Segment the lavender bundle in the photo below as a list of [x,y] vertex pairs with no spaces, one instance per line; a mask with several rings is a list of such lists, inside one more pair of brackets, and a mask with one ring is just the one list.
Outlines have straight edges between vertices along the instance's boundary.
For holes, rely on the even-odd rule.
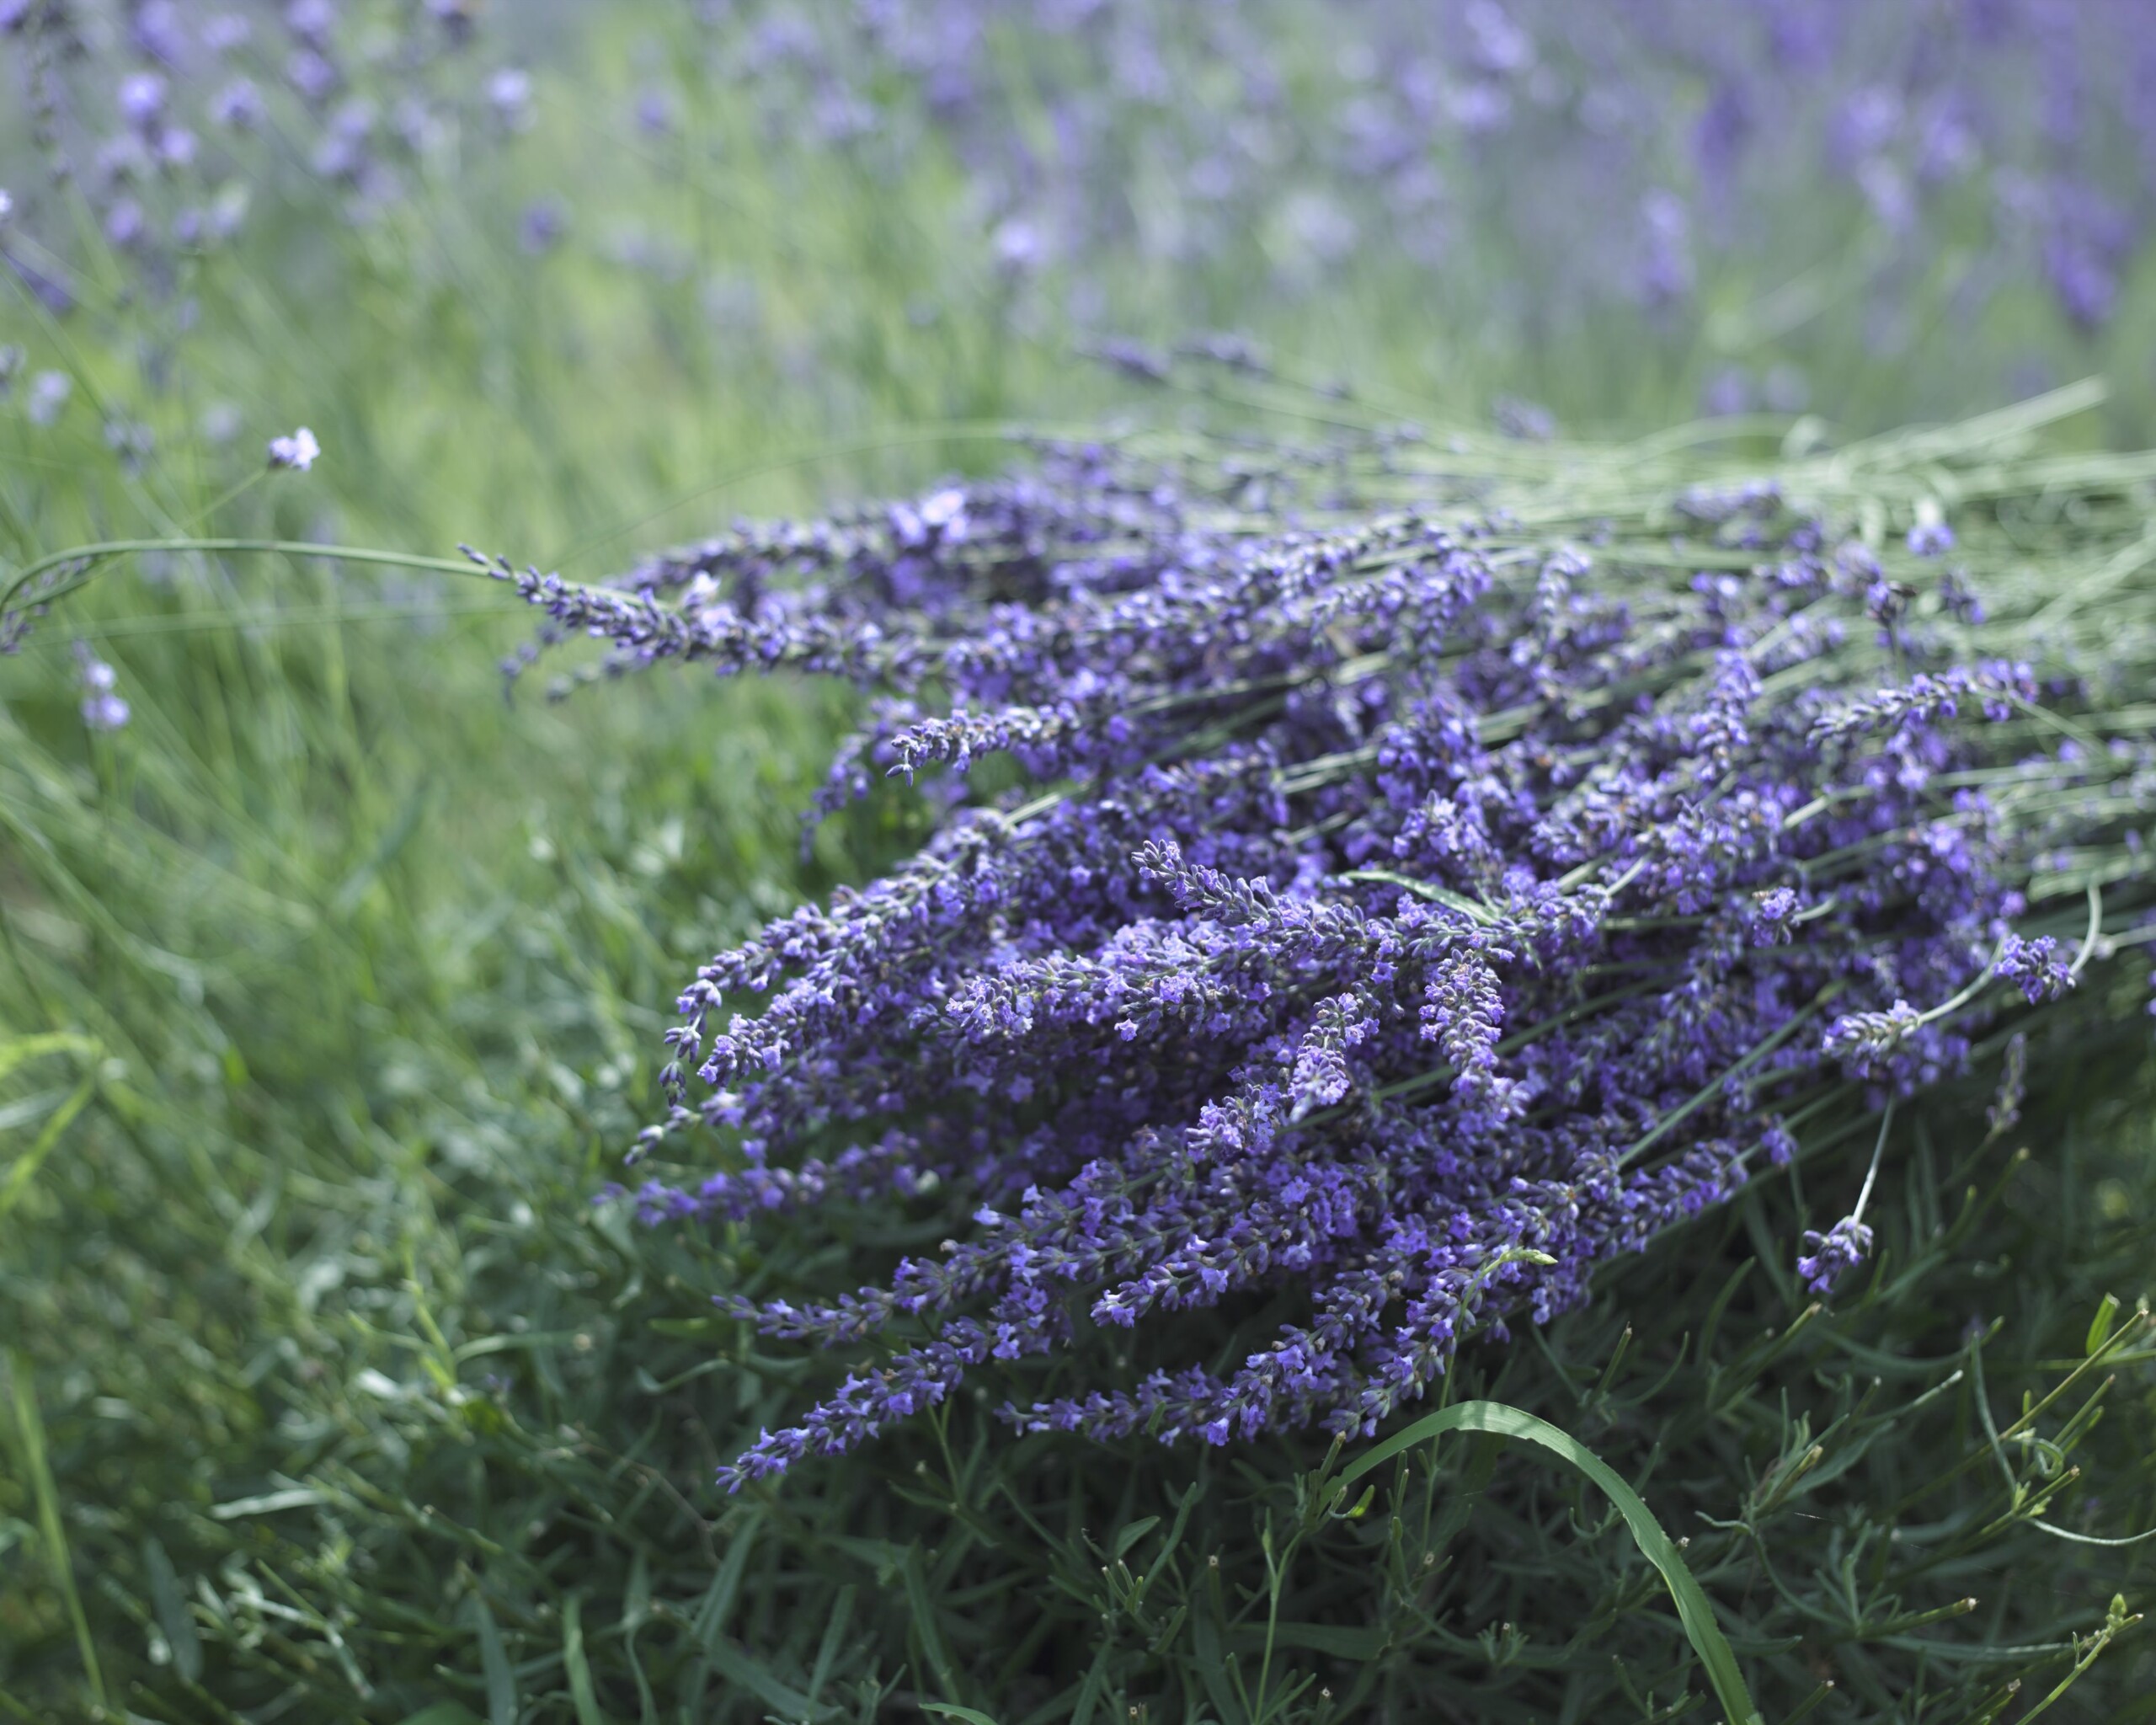
[[[841,1204],[948,1210],[954,1236],[873,1285],[718,1304],[771,1338],[871,1353],[831,1394],[721,1471],[728,1488],[853,1447],[1007,1363],[1048,1357],[1047,1391],[1004,1405],[1017,1429],[1220,1443],[1281,1427],[1365,1434],[1432,1386],[1463,1342],[1579,1302],[1593,1273],[1790,1160],[1818,1125],[1964,1070],[1976,1039],[2073,988],[2089,964],[2149,934],[2138,825],[2156,805],[2156,709],[2115,700],[2151,662],[2148,458],[2032,455],[2031,433],[2082,400],[2069,394],[1985,420],[1757,467],[1695,457],[1709,483],[1673,484],[1668,443],[1610,451],[1369,435],[1312,451],[1172,437],[1038,450],[1026,472],[808,526],[747,526],[595,589],[496,565],[564,632],[604,637],[613,671],[670,660],[848,676],[875,697],[821,799],[828,812],[885,774],[926,778],[940,801],[933,836],[888,877],[793,912],[702,967],[682,993],[664,1080],[672,1102],[637,1153],[696,1145],[706,1166],[636,1191],[643,1218],[712,1224]],[[1297,1315],[1219,1367],[1178,1350],[1177,1314],[1286,1290]],[[1806,1246],[1804,1272],[1823,1291],[1867,1249],[1862,1209]],[[1094,1331],[1139,1331],[1163,1364],[1099,1378]]]

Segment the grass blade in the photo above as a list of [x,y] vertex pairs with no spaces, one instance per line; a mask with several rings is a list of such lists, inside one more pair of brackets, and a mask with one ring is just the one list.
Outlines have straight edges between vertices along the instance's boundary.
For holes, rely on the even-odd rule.
[[830,1709],[814,1706],[807,1696],[779,1677],[731,1637],[717,1633],[703,1649],[713,1669],[728,1683],[754,1696],[776,1712],[791,1719],[808,1720],[826,1717]]
[[600,1709],[584,1647],[581,1620],[582,1594],[572,1594],[564,1603],[563,1614],[563,1658],[579,1725],[606,1725],[605,1717]]
[[40,1536],[56,1583],[62,1595],[93,1698],[100,1713],[105,1706],[105,1691],[96,1650],[73,1576],[72,1562],[61,1519],[58,1498],[46,1455],[43,1428],[33,1391],[29,1362],[21,1353],[10,1349],[9,1360],[13,1409],[24,1469],[35,1501]]
[[1339,1478],[1343,1487],[1401,1452],[1446,1433],[1459,1430],[1488,1433],[1537,1445],[1574,1466],[1612,1501],[1645,1557],[1662,1575],[1686,1633],[1728,1717],[1740,1725],[1765,1725],[1709,1602],[1658,1519],[1620,1476],[1567,1432],[1524,1411],[1496,1402],[1468,1400],[1428,1416],[1386,1439],[1346,1466]]
[[203,1660],[200,1640],[181,1592],[177,1573],[163,1546],[153,1535],[142,1541],[142,1554],[154,1610],[161,1630],[171,1648],[175,1668],[186,1682],[197,1682],[202,1674]]
[[475,1621],[488,1701],[488,1725],[516,1725],[520,1706],[515,1674],[500,1632],[483,1595],[474,1594]]

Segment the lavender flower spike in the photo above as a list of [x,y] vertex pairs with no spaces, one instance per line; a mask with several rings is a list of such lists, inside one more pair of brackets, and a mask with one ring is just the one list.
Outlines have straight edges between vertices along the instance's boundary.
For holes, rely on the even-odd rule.
[[1897,999],[1887,1010],[1846,1014],[1836,1019],[1828,1031],[1822,1047],[1826,1055],[1847,1063],[1854,1071],[1867,1076],[1921,1028],[1924,1018],[1907,1001]]

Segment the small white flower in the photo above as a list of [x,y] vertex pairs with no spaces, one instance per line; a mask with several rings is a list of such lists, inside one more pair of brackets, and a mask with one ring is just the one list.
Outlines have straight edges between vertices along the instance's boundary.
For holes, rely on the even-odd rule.
[[110,732],[125,728],[131,715],[128,702],[115,692],[117,679],[113,666],[96,657],[86,643],[77,639],[73,644],[83,697],[79,708],[85,724],[92,730]]
[[322,451],[319,443],[309,428],[301,425],[291,435],[272,438],[268,446],[268,461],[272,467],[307,472]]

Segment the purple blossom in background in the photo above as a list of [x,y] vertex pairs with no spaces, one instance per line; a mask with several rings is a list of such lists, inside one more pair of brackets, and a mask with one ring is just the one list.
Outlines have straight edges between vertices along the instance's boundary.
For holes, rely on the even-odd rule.
[[308,472],[322,452],[318,441],[309,428],[302,425],[292,433],[271,439],[267,446],[267,461],[271,468]]
[[170,64],[178,62],[186,53],[186,39],[175,0],[138,0],[131,23],[131,34],[136,51],[149,61]]
[[[1870,291],[1890,307],[1951,247],[1981,259],[1978,278],[2041,280],[2068,319],[2089,327],[2109,318],[2148,220],[2149,104],[2139,72],[2156,42],[2156,13],[2128,4],[1851,8],[1841,0],[1705,8],[1674,0],[1588,8],[1558,0],[1374,0],[1349,8],[1273,0],[1228,9],[1115,7],[1008,8],[986,0],[883,0],[866,29],[846,13],[715,8],[712,49],[754,94],[771,136],[829,149],[870,131],[888,140],[934,137],[970,174],[977,207],[1041,236],[1041,252],[1088,274],[1094,262],[1139,258],[1179,268],[1263,238],[1265,271],[1294,295],[1374,256],[1465,283],[1460,257],[1498,260],[1508,288],[1485,307],[1493,323],[1529,330],[1618,295],[1672,313],[1693,303],[1707,272],[1726,259],[1762,261],[1756,292],[1814,265],[1824,243],[1870,256]],[[1043,152],[1035,113],[1052,114],[1056,147]],[[1139,167],[1159,198],[1133,199]],[[1707,404],[1726,410],[1737,393],[1718,387]]]
[[152,129],[165,110],[168,92],[167,79],[154,72],[132,73],[122,81],[116,98],[122,116],[131,126],[143,132]]
[[519,243],[520,249],[531,257],[543,255],[558,244],[568,226],[568,211],[559,199],[541,198],[526,205],[519,220]]
[[253,32],[248,19],[236,13],[227,12],[213,14],[200,25],[200,38],[202,46],[212,56],[223,56],[231,54],[248,42]]
[[496,116],[505,126],[520,130],[530,126],[532,84],[529,73],[520,67],[503,67],[488,78],[485,88],[486,99]]
[[105,237],[115,248],[124,251],[132,249],[141,243],[147,233],[147,217],[142,204],[132,196],[123,196],[113,201],[107,209],[103,226]]
[[1948,615],[1963,624],[1972,626],[1982,623],[1985,618],[1985,611],[1980,598],[1968,585],[1965,571],[1950,568],[1940,572],[1938,590],[1942,605]]
[[285,79],[310,107],[320,109],[341,86],[343,79],[338,63],[312,46],[302,45],[294,50],[284,62]]
[[1939,557],[1954,547],[1956,541],[1952,531],[1943,521],[1921,521],[1910,529],[1907,539],[1908,547],[1913,555],[1924,558]]
[[[1630,540],[1596,506],[1540,505],[1529,529],[1374,433],[1362,468],[1337,449],[1151,458],[1109,445],[1040,443],[1028,468],[804,523],[745,524],[593,588],[490,564],[547,615],[547,637],[608,643],[595,675],[696,660],[725,676],[785,670],[845,677],[870,698],[816,803],[826,818],[891,774],[921,780],[941,814],[921,849],[883,878],[790,913],[696,970],[667,1037],[666,1114],[638,1137],[638,1156],[681,1159],[622,1196],[646,1221],[715,1221],[947,1194],[953,1237],[876,1284],[721,1296],[721,1308],[773,1338],[870,1354],[835,1390],[722,1471],[729,1487],[850,1449],[989,1373],[1017,1390],[1002,1412],[1017,1429],[1218,1443],[1284,1426],[1363,1434],[1428,1392],[1465,1339],[1547,1319],[1582,1298],[1596,1265],[1646,1245],[1798,1153],[1797,1120],[1831,1099],[1878,1103],[1964,1070],[1973,1033],[2009,1002],[1992,963],[2036,860],[2064,831],[2015,818],[2015,768],[1995,801],[1983,774],[2023,745],[1990,738],[2043,692],[2024,664],[1955,665],[1924,628],[1886,641],[1861,626],[1878,562],[1769,484],[1684,492]],[[1174,1315],[1271,1290],[1294,1301],[1278,1331],[1220,1361],[1177,1358]],[[1163,1359],[1151,1372],[1038,1383],[1025,1363],[1079,1355],[1096,1330],[1146,1330]],[[1828,1279],[1862,1256],[1870,1181],[1848,1221],[1807,1242],[1806,1277]],[[2042,765],[2063,788],[2156,764],[2125,743]],[[976,790],[971,769],[991,753],[1016,763],[1018,788]],[[2013,962],[2052,975],[2035,942]]]
[[259,89],[251,79],[239,77],[222,86],[211,99],[209,111],[213,120],[221,127],[237,131],[251,131],[262,124],[267,112]]
[[[1706,288],[1729,280],[1732,305],[1801,276],[1828,255],[1858,259],[1863,280],[1838,297],[1886,332],[1937,321],[1935,260],[1966,257],[1957,312],[2017,281],[2041,284],[2065,321],[2086,330],[2113,320],[2148,235],[2155,127],[2143,70],[2156,51],[2156,12],[2131,4],[1852,8],[1845,0],[1780,0],[1769,8],[1645,0],[1600,8],[1557,0],[1371,0],[1348,8],[1291,0],[1195,9],[1149,3],[1008,8],[985,0],[880,0],[873,8],[702,7],[702,85],[649,75],[631,99],[639,131],[664,137],[712,96],[747,106],[782,174],[790,156],[874,152],[880,173],[952,162],[966,175],[971,263],[999,286],[1000,314],[1031,323],[1054,278],[1070,306],[1107,304],[1119,273],[1230,271],[1252,300],[1303,298],[1361,270],[1422,280],[1500,342],[1533,343],[1614,300],[1645,308],[1673,337],[1692,328]],[[579,38],[462,0],[369,8],[256,0],[216,11],[145,0],[104,30],[75,30],[67,6],[19,6],[14,29],[52,77],[49,163],[62,168],[153,299],[169,291],[176,251],[200,254],[228,229],[202,213],[300,188],[307,170],[337,182],[347,221],[373,222],[427,177],[409,170],[486,135],[501,147],[531,128],[540,64],[471,60],[481,20],[503,56],[583,51]],[[1700,403],[1711,413],[1801,408],[1803,378],[1764,351],[1709,378]],[[40,245],[62,256],[77,242],[60,198],[38,198],[29,213]],[[569,224],[524,227],[525,244],[604,228],[577,211]],[[351,129],[355,103],[383,116],[365,138]]]
[[[395,172],[440,132],[360,125],[360,116],[418,106],[487,111],[488,95],[456,56],[471,34],[466,0],[417,8],[341,8],[329,0],[251,0],[221,12],[160,0],[132,0],[125,6],[82,8],[68,3],[22,6],[3,31],[9,72],[27,72],[31,124],[22,131],[35,155],[0,161],[0,174],[24,195],[26,224],[49,264],[34,274],[10,257],[57,316],[72,309],[63,271],[81,232],[67,206],[87,200],[99,232],[125,254],[135,314],[170,307],[167,339],[186,332],[189,301],[175,293],[178,254],[201,254],[233,235],[247,203],[257,194],[307,198],[310,176],[328,177],[350,195],[342,213],[349,221],[375,214],[398,196],[405,177]],[[30,196],[30,180],[45,180],[44,195]],[[9,77],[10,102],[24,86]]]
[[66,373],[47,370],[35,374],[26,393],[24,414],[32,424],[46,427],[56,422],[72,393],[72,381]]
[[635,104],[634,117],[639,130],[654,137],[663,137],[672,132],[675,125],[675,107],[667,93],[659,88],[648,87],[639,93]]
[[116,674],[110,665],[97,658],[86,644],[78,640],[73,645],[80,684],[83,692],[80,710],[84,724],[93,731],[112,732],[125,727],[131,715],[129,703],[116,692]]

